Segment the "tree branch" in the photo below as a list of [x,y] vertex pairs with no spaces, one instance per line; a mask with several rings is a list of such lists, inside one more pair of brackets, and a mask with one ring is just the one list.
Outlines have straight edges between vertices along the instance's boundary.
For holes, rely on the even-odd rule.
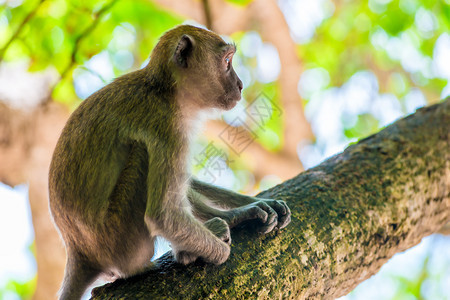
[[298,159],[297,149],[300,142],[313,141],[315,138],[310,125],[305,116],[301,98],[297,90],[297,86],[302,72],[302,67],[301,62],[296,51],[296,45],[290,33],[289,27],[277,2],[273,0],[254,0],[250,6],[253,16],[258,20],[259,32],[264,40],[273,44],[276,48],[279,54],[281,69],[278,81],[281,95],[280,99],[283,110],[283,135],[284,143],[282,153],[286,156],[296,159]]
[[202,0],[202,3],[204,12],[205,20],[205,24],[208,29],[213,30],[212,24],[212,20],[210,8],[209,1],[207,0]]
[[271,299],[288,298],[298,299],[313,298],[330,299],[345,295],[361,282],[377,272],[382,265],[396,253],[415,245],[424,237],[438,230],[450,219],[450,97],[445,102],[419,110],[414,114],[396,122],[380,132],[363,140],[319,165],[275,187],[260,194],[260,196],[286,200],[292,211],[292,223],[282,231],[263,236],[257,236],[248,228],[241,228],[233,232],[232,252],[229,260],[221,266],[208,265],[198,262],[187,267],[176,264],[168,253],[157,261],[154,269],[138,276],[108,284],[93,291],[93,299],[117,298],[182,299],[218,298],[239,299],[251,297]]
[[25,26],[34,16],[37,12],[45,0],[40,0],[38,4],[34,7],[34,9],[29,12],[22,21],[16,30],[0,51],[0,61],[1,63],[4,58],[4,56],[9,47],[16,38],[18,37]]
[[81,42],[92,33],[99,23],[104,14],[106,14],[115,4],[119,0],[112,0],[103,6],[97,13],[93,13],[93,21],[84,29],[82,33],[75,38],[74,45],[72,49],[71,58],[69,63],[66,67],[61,73],[58,80],[54,84],[45,100],[42,103],[43,106],[47,106],[52,100],[52,96],[53,92],[56,87],[73,69],[77,62],[76,57],[80,48]]

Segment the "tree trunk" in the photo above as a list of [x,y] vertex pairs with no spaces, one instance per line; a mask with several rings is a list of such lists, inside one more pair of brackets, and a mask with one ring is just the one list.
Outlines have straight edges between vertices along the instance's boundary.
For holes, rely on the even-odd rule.
[[13,186],[27,181],[29,185],[29,199],[35,236],[37,271],[37,286],[32,300],[41,300],[54,299],[60,285],[63,275],[65,263],[65,253],[63,245],[49,214],[48,203],[48,171],[54,147],[69,114],[64,106],[52,102],[47,107],[39,106],[28,111],[14,109],[0,101],[0,181]]
[[195,299],[206,298],[241,299],[245,298],[274,299],[288,298],[297,299],[316,298],[331,299],[345,295],[363,281],[376,273],[385,262],[396,253],[407,249],[419,243],[422,238],[438,230],[449,220],[450,214],[450,133],[450,97],[445,102],[419,110],[414,114],[398,121],[380,132],[349,147],[342,153],[284,183],[264,192],[259,196],[286,200],[292,211],[292,223],[284,230],[263,236],[253,234],[249,226],[233,231],[232,251],[229,260],[219,267],[199,262],[186,267],[175,263],[169,253],[157,261],[155,268],[137,276],[125,280],[121,279],[93,290],[93,299],[119,298],[140,299],[144,298],[153,299]]

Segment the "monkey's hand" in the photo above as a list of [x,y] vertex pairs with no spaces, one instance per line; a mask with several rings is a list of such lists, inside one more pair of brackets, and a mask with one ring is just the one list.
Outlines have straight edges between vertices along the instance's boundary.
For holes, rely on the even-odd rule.
[[285,202],[280,200],[260,199],[256,199],[256,202],[239,208],[233,209],[229,211],[228,221],[231,227],[233,227],[244,221],[254,219],[258,219],[262,222],[262,226],[257,230],[262,233],[266,233],[286,227],[291,222],[291,213],[289,208]]
[[218,217],[214,217],[203,224],[209,230],[223,242],[219,241],[217,247],[217,252],[215,249],[211,255],[207,256],[186,251],[175,251],[175,257],[178,262],[186,265],[195,261],[196,261],[199,256],[203,258],[206,261],[215,264],[221,264],[225,262],[228,258],[230,253],[230,248],[231,240],[230,229],[227,223],[222,219]]
[[229,245],[231,245],[231,240],[230,229],[227,223],[222,219],[218,217],[214,217],[204,223],[205,227],[206,227],[220,239],[224,242]]

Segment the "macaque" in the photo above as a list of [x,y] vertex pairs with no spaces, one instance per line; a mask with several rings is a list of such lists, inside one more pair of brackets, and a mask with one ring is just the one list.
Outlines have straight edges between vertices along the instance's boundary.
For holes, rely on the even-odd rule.
[[54,152],[49,175],[50,210],[65,245],[68,260],[59,299],[79,299],[94,280],[101,276],[111,279],[127,277],[140,273],[150,266],[156,236],[162,236],[171,243],[175,259],[182,264],[188,264],[200,258],[209,263],[222,265],[230,255],[230,229],[245,220],[260,219],[259,231],[265,233],[285,227],[290,221],[290,210],[284,201],[261,199],[242,195],[204,183],[190,177],[187,163],[191,138],[200,112],[212,109],[230,110],[240,99],[243,85],[232,66],[232,59],[236,49],[234,45],[225,43],[221,37],[210,31],[183,24],[165,33],[152,52],[149,64],[144,68],[120,77],[87,98],[72,114],[62,132]]

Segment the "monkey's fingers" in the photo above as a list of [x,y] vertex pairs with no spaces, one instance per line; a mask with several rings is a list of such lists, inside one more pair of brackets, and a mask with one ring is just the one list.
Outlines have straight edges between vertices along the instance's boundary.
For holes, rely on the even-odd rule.
[[289,213],[288,215],[282,216],[279,220],[277,227],[277,229],[281,229],[287,226],[291,221],[291,214]]
[[279,227],[277,228],[281,229],[287,226],[291,221],[291,212],[289,208],[285,202],[283,201],[281,201],[286,208],[286,214],[279,218]]
[[231,238],[230,229],[226,221],[218,217],[214,217],[204,223],[205,227],[206,227],[215,235],[224,242],[229,245],[231,245]]
[[266,223],[268,218],[268,214],[266,211],[261,208],[257,206],[251,205],[250,207],[246,207],[243,213],[242,214],[242,221],[252,219],[259,219],[262,223]]
[[260,200],[266,202],[269,206],[275,210],[278,216],[278,223],[275,229],[276,230],[286,227],[290,222],[291,218],[291,213],[289,208],[285,202],[281,200],[276,200],[267,199],[263,200]]
[[278,224],[276,229],[281,229],[285,227],[290,223],[291,219],[291,212],[285,201],[279,200],[270,200],[269,205],[277,212],[278,216]]
[[268,233],[272,231],[274,229],[278,222],[278,216],[275,210],[270,207],[265,201],[259,201],[255,203],[254,204],[265,212],[267,213],[267,220],[264,222],[263,220],[263,225],[260,229],[261,234],[262,233]]
[[268,204],[268,205],[276,211],[279,216],[285,215],[290,212],[290,211],[285,202],[281,200],[263,199],[265,200],[261,200]]
[[182,264],[185,265],[195,262],[198,258],[198,256],[192,253],[185,251],[178,251],[180,252],[175,252],[175,254],[174,256],[177,262]]

